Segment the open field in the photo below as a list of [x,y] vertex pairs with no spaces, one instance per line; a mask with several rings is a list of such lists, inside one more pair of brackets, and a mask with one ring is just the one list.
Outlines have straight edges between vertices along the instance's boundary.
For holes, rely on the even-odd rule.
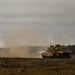
[[75,75],[75,60],[69,59],[49,59],[35,58],[0,58],[0,75]]

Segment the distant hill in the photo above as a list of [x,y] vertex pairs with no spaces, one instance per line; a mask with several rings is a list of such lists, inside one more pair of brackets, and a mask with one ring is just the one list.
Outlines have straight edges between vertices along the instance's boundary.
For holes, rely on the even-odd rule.
[[[23,46],[21,47],[16,47],[4,48],[0,48],[0,57],[18,57],[31,58],[37,58],[41,57],[40,51],[41,52],[45,50],[47,50],[48,46]],[[72,50],[73,54],[75,54],[75,45],[68,45],[68,47],[67,45],[68,49]]]
[[68,47],[67,45],[68,49],[72,50],[73,54],[75,54],[75,45],[68,45]]

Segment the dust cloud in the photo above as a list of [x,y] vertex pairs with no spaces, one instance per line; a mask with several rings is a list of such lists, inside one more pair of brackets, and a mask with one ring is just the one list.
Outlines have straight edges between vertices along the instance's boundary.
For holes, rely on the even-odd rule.
[[44,45],[44,46],[50,43],[47,41],[48,40],[43,37],[43,34],[40,33],[39,30],[37,32],[36,30],[32,28],[33,29],[29,28],[31,29],[27,28],[29,29],[25,28],[22,28],[24,27],[20,28],[15,26],[11,26],[11,27],[5,34],[3,39],[5,44],[3,45],[6,47],[12,47],[23,46],[27,45],[25,46],[37,46]]
[[14,26],[13,26],[6,32],[5,33],[3,39],[4,43],[4,47],[7,49],[7,53],[5,49],[3,50],[1,50],[2,55],[5,57],[20,57],[31,58],[35,58],[40,57],[39,54],[40,56],[39,51],[44,50],[44,47],[43,46],[47,45],[48,42],[46,40],[39,32],[34,29],[35,30],[31,29],[28,29],[24,28],[24,30],[22,26],[22,29],[18,27]]

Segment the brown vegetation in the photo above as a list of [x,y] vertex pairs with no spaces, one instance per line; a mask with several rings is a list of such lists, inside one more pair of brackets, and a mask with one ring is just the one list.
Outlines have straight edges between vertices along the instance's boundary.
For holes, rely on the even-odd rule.
[[26,58],[0,58],[0,75],[75,75],[75,70],[74,72],[75,68],[75,60],[67,59],[44,59],[38,58],[37,59],[33,58],[35,59],[29,58],[30,59]]

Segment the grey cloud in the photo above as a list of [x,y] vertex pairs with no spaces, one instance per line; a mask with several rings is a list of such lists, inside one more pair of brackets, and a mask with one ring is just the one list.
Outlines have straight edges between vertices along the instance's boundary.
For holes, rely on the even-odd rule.
[[[52,42],[53,43],[53,41],[55,41],[54,43],[57,43],[57,41],[61,41],[57,39],[57,41],[55,41],[55,37],[57,37],[57,35],[59,35],[61,36],[60,39],[63,39],[63,40],[68,39],[68,41],[66,41],[67,42],[67,44],[70,43],[69,40],[71,40],[71,44],[74,44],[75,42],[74,42],[75,41],[74,38],[75,38],[75,34],[74,31],[75,31],[75,10],[74,10],[75,9],[75,4],[74,3],[75,3],[75,1],[74,0],[0,0],[0,34],[1,34],[1,40],[7,34],[9,38],[10,35],[8,35],[9,34],[13,33],[14,35],[15,35],[16,30],[14,31],[14,34],[13,31],[14,29],[18,29],[20,33],[23,28],[23,32],[22,32],[24,36],[24,32],[28,32],[29,35],[29,32],[31,32],[31,30],[33,30],[32,33],[34,34],[33,32],[37,32],[37,33],[35,33],[35,34],[39,34],[40,33],[41,34],[41,38],[39,40],[41,40],[43,37],[44,36],[45,39],[42,42],[46,39],[47,40],[50,41],[50,43]],[[11,32],[11,28],[13,28]],[[34,42],[35,45],[36,41]],[[24,31],[24,30],[27,30],[27,31]],[[9,33],[10,31],[11,33]],[[63,37],[63,38],[61,38],[61,37]],[[62,42],[60,42],[61,44]],[[28,32],[28,31],[30,31]],[[66,38],[64,39],[64,38]],[[52,41],[52,40],[54,40]],[[18,32],[18,31],[17,31]],[[8,33],[8,34],[7,33]],[[25,33],[26,34],[26,33]],[[40,36],[40,35],[39,36]],[[10,38],[11,39],[11,38]],[[21,38],[22,39],[22,38]],[[29,38],[30,39],[30,38]],[[35,38],[34,38],[35,39]]]

